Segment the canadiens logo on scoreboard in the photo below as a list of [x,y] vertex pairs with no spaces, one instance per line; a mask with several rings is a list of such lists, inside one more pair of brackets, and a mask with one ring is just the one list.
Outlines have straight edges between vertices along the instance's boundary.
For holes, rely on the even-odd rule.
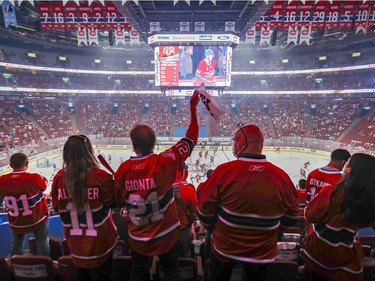
[[169,56],[174,55],[175,55],[175,48],[173,47],[165,47],[163,50],[163,54],[169,57]]

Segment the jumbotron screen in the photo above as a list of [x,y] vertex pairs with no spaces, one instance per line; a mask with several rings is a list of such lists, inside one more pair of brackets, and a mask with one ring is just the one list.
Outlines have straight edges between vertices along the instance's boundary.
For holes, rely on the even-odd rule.
[[163,87],[194,87],[199,85],[203,82],[207,87],[225,87],[230,86],[231,82],[232,52],[232,47],[226,46],[188,46],[159,46],[155,47],[155,85]]

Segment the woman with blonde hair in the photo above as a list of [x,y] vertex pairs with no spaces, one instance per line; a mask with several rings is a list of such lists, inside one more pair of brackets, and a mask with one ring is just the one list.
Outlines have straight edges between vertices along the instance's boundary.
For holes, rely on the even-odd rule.
[[100,169],[98,161],[94,155],[92,146],[89,138],[83,135],[74,135],[69,137],[64,146],[63,151],[63,168],[55,175],[52,187],[52,193],[53,207],[60,215],[64,228],[64,234],[73,258],[73,261],[77,269],[73,280],[111,280],[112,264],[112,250],[116,246],[118,235],[117,230],[113,222],[110,207],[114,206],[114,185],[113,176]]

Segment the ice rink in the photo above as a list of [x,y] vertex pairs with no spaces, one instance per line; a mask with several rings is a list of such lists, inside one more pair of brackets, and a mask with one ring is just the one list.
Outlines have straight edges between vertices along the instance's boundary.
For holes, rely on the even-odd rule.
[[[319,154],[311,152],[307,152],[286,150],[281,150],[280,153],[273,150],[264,150],[263,152],[269,161],[286,171],[296,185],[299,179],[303,178],[300,172],[301,168],[305,170],[307,176],[309,172],[316,168],[324,166],[329,163],[329,155]],[[206,181],[205,171],[209,169],[215,169],[215,167],[225,162],[235,159],[230,149],[224,149],[220,146],[215,155],[214,154],[214,149],[212,148],[202,150],[202,147],[196,147],[191,156],[187,159],[186,163],[189,168],[189,172],[188,181],[193,183],[196,187],[198,183],[196,176],[198,173],[201,177],[200,181]],[[48,179],[48,187],[47,194],[49,194],[53,177],[58,169],[62,167],[62,152],[55,152],[35,159],[30,162],[28,172],[32,172],[39,173]],[[134,155],[133,151],[129,149],[118,149],[100,148],[100,150],[96,149],[96,153],[102,154],[114,170],[116,171],[121,162]],[[304,163],[308,161],[312,164],[304,169]],[[214,164],[210,163],[212,155],[214,155]],[[199,159],[199,152],[202,151],[202,157]],[[198,158],[199,160],[199,165],[195,165]],[[207,158],[205,155],[208,149]],[[54,164],[57,167],[54,169]],[[154,151],[158,153],[161,151]],[[38,162],[39,167],[36,166]]]

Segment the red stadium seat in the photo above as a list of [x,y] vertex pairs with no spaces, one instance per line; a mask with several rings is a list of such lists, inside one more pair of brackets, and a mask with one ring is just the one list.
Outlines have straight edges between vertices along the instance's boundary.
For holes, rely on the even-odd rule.
[[12,269],[15,281],[28,281],[32,280],[39,281],[53,281],[57,280],[57,270],[51,258],[46,256],[31,256],[15,255],[10,259],[11,261]]
[[61,256],[58,260],[59,269],[59,273],[61,281],[72,281],[73,279],[75,268],[72,257],[69,255],[64,255],[66,256]]

